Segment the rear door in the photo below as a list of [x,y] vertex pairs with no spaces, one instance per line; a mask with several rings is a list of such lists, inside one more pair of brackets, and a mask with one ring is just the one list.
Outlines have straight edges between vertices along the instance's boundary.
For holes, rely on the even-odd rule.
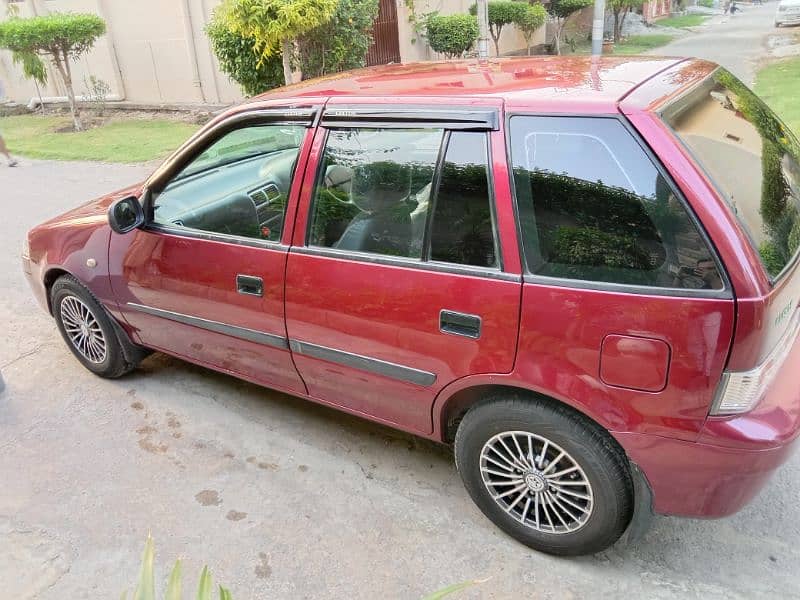
[[432,431],[431,406],[436,393],[452,380],[474,373],[507,373],[513,369],[518,326],[521,280],[519,269],[504,267],[504,257],[516,249],[504,246],[498,234],[498,203],[509,203],[507,186],[498,194],[493,184],[490,135],[498,136],[499,106],[438,111],[426,107],[328,106],[316,135],[304,184],[293,245],[289,254],[286,282],[287,331],[296,365],[313,398],[411,430],[426,433]]

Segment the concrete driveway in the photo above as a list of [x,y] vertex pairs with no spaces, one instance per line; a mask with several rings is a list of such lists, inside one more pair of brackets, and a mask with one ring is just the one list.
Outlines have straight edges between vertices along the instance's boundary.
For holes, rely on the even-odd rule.
[[174,559],[183,558],[187,589],[193,590],[200,567],[207,561],[217,580],[233,589],[235,598],[418,598],[453,582],[490,577],[489,581],[457,598],[714,598],[800,597],[800,502],[800,455],[787,464],[754,504],[736,517],[714,523],[658,517],[646,538],[634,546],[618,546],[598,556],[567,560],[534,553],[500,533],[474,507],[461,485],[448,449],[160,355],[149,357],[140,370],[116,382],[99,379],[80,367],[58,337],[53,321],[34,303],[21,274],[18,256],[25,230],[94,195],[143,178],[146,168],[23,160],[17,169],[0,168],[0,368],[8,386],[0,396],[0,584],[6,598],[115,598],[136,579],[143,540],[150,531],[156,540],[158,577],[163,582]]
[[770,2],[759,6],[745,6],[733,16],[718,14],[712,16],[701,26],[692,29],[692,34],[678,38],[674,41],[651,52],[653,54],[668,56],[692,56],[706,59],[723,65],[748,85],[753,83],[758,62],[767,56],[768,50],[766,42],[770,35],[791,35],[792,29],[775,29],[774,18],[777,2]]

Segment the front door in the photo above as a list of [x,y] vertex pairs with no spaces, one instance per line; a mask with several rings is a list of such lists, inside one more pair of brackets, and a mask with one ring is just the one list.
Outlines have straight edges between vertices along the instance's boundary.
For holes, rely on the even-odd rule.
[[110,246],[112,286],[125,319],[134,328],[142,344],[287,391],[305,393],[305,388],[292,362],[284,325],[284,275],[290,231],[286,231],[287,213],[299,191],[299,180],[295,183],[294,170],[305,161],[304,148],[313,136],[307,124],[275,114],[263,115],[247,118],[237,117],[212,129],[172,170],[162,181],[149,185],[145,200],[148,223],[144,228],[125,235],[113,235]]
[[312,397],[410,430],[427,433],[432,430],[431,406],[436,393],[453,380],[473,373],[502,373],[512,371],[515,353],[521,289],[521,275],[504,271],[490,167],[489,134],[476,123],[442,123],[448,119],[471,119],[455,109],[426,124],[415,110],[383,110],[369,108],[369,122],[359,121],[359,108],[327,111],[313,144],[317,170],[307,169],[294,243],[289,254],[286,284],[287,331],[295,361]]

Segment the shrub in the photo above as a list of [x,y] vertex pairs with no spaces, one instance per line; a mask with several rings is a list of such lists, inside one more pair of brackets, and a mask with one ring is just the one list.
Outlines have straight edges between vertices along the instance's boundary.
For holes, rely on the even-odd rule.
[[285,84],[292,84],[292,60],[297,39],[329,21],[337,7],[337,0],[225,0],[218,8],[216,18],[231,32],[254,41],[253,51],[259,55],[261,62],[276,54],[281,54]]
[[255,39],[243,37],[230,31],[220,21],[215,14],[206,29],[212,49],[220,64],[220,69],[241,87],[243,93],[248,96],[256,95],[273,88],[281,86],[284,82],[281,57],[276,54],[261,61],[253,50]]
[[[493,0],[488,3],[488,11],[489,33],[493,40],[497,56],[499,56],[499,40],[503,27],[508,24],[513,23],[520,18],[528,6],[527,2],[511,0]],[[473,4],[470,8],[470,15],[477,15],[477,5]]]
[[778,275],[782,270],[785,262],[782,258],[780,253],[773,242],[769,241],[763,241],[759,247],[759,253],[763,263],[768,273],[773,277]]
[[698,5],[708,8],[713,8],[714,6],[714,0],[698,0]]
[[474,16],[461,14],[453,15],[431,15],[426,22],[426,35],[429,44],[434,51],[444,54],[447,58],[459,57],[465,52],[471,49],[478,37],[479,33],[477,20]]
[[50,59],[59,74],[66,89],[73,120],[73,127],[77,132],[83,129],[73,87],[70,62],[89,51],[97,39],[106,32],[105,22],[97,15],[87,14],[52,13],[47,15],[28,18],[12,18],[0,23],[0,48],[8,49],[15,53],[44,55]]
[[304,79],[365,66],[366,54],[372,41],[372,27],[378,12],[378,0],[339,0],[338,5],[331,19],[298,39],[300,65]]
[[546,11],[542,5],[537,3],[532,5],[526,5],[524,10],[519,14],[514,22],[515,26],[520,30],[526,42],[527,54],[530,55],[531,51],[531,38],[538,29],[544,25],[547,17]]

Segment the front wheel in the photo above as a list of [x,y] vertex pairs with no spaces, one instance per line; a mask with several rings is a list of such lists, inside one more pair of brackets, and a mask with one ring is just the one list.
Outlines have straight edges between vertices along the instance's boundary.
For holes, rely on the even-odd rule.
[[[120,339],[109,316],[90,292],[71,276],[63,276],[55,282],[51,290],[51,297],[53,312],[59,331],[72,352],[85,368],[100,376],[108,378],[116,378],[134,369],[138,361],[130,358],[136,356],[135,347],[125,339]],[[128,346],[123,350],[123,343]]]
[[612,545],[627,528],[633,513],[633,485],[625,456],[604,430],[572,409],[534,398],[502,397],[484,400],[467,412],[457,431],[455,450],[457,468],[471,497],[488,518],[509,535],[536,550],[557,555],[580,555],[598,552]]

